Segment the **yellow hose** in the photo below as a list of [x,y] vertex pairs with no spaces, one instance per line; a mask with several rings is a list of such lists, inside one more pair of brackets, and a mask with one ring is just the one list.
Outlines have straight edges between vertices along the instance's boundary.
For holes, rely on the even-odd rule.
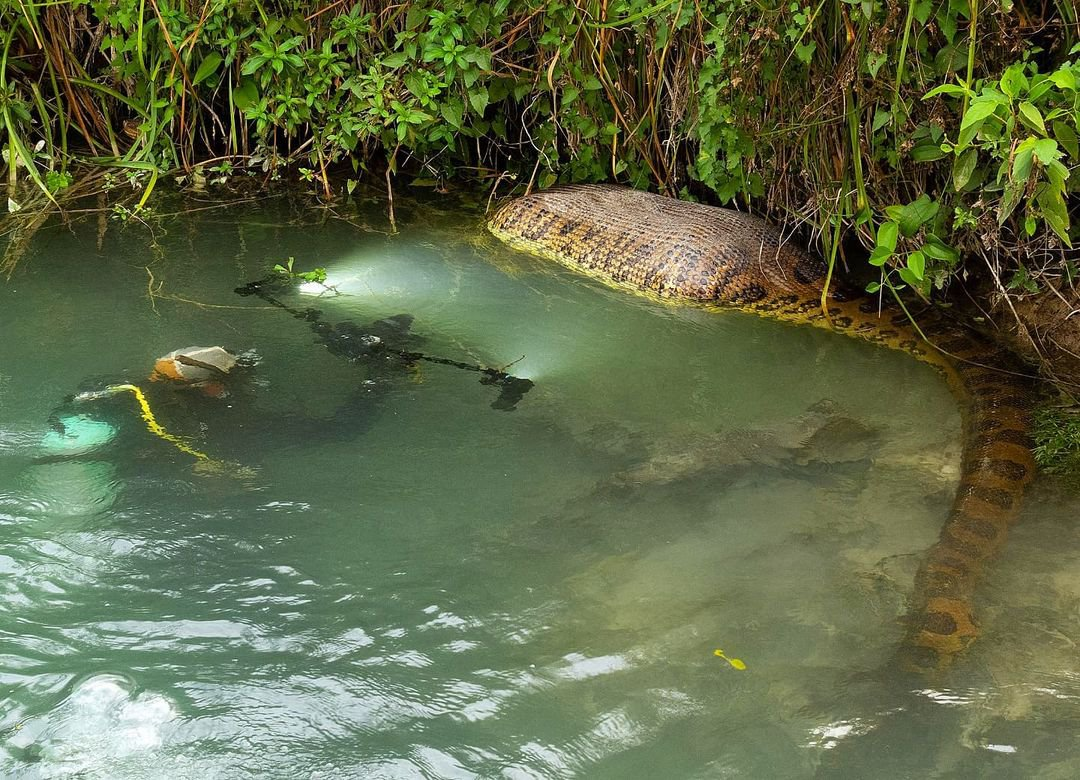
[[118,384],[109,386],[105,389],[110,392],[132,392],[141,410],[141,416],[150,432],[160,438],[173,444],[177,449],[202,461],[209,461],[213,460],[210,456],[189,446],[178,437],[168,432],[158,423],[142,390],[133,384]]
[[104,391],[111,393],[128,392],[133,394],[140,408],[140,415],[150,433],[168,442],[180,451],[197,459],[196,469],[202,473],[225,474],[245,478],[252,476],[254,472],[249,468],[217,460],[205,453],[195,449],[176,436],[168,432],[157,420],[143,391],[136,385],[126,383],[107,386]]

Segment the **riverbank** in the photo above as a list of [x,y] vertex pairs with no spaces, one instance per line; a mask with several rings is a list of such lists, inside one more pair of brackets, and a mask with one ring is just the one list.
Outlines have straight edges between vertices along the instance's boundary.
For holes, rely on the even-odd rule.
[[613,181],[753,209],[794,226],[828,259],[860,263],[870,252],[883,284],[915,286],[934,296],[963,275],[991,278],[1008,293],[1023,292],[1076,270],[1070,235],[1078,157],[1075,47],[1080,31],[1073,3],[887,2],[784,4],[772,10],[740,0],[617,0],[497,2],[330,3],[321,7],[296,1],[211,6],[187,0],[143,3],[8,4],[0,11],[1,137],[8,166],[8,206],[23,207],[36,193],[49,198],[71,186],[79,166],[97,166],[108,179],[137,187],[144,207],[160,177],[176,173],[194,184],[249,175],[306,182],[329,199],[365,180],[440,187],[462,179],[499,193],[562,182]]

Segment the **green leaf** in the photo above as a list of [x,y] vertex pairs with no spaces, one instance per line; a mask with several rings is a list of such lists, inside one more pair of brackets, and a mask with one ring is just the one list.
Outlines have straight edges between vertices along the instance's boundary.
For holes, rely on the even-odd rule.
[[969,146],[983,126],[983,119],[963,127],[959,133],[955,149],[962,150]]
[[1036,197],[1039,206],[1047,223],[1067,247],[1071,248],[1071,241],[1069,237],[1069,216],[1063,193],[1055,188],[1047,186],[1040,189]]
[[212,52],[202,61],[193,78],[193,84],[197,85],[211,76],[216,72],[222,61],[222,56],[216,52]]
[[959,253],[953,247],[949,246],[936,237],[931,237],[923,246],[921,250],[926,257],[946,263],[950,265],[955,265],[959,260]]
[[1025,184],[1030,176],[1033,165],[1033,150],[1035,138],[1028,138],[1017,147],[1013,156],[1013,163],[1011,171],[1011,179],[1019,184]]
[[925,257],[923,251],[916,251],[909,254],[906,264],[907,268],[918,282],[923,282],[925,270]]
[[953,184],[954,188],[957,192],[961,191],[967,185],[976,166],[978,161],[978,151],[974,148],[969,148],[954,158],[952,173]]
[[424,71],[415,70],[411,70],[403,76],[402,80],[411,94],[417,98],[423,100],[428,93],[428,85],[423,76]]
[[1065,181],[1070,177],[1070,169],[1058,160],[1054,160],[1047,165],[1045,170],[1047,178],[1053,185],[1063,192],[1065,191]]
[[410,108],[406,114],[406,121],[411,124],[419,125],[430,121],[434,118],[422,110]]
[[1077,136],[1072,127],[1062,121],[1054,121],[1052,124],[1053,133],[1059,144],[1063,147],[1070,157],[1075,160],[1080,158],[1080,148],[1078,148]]
[[1019,112],[1022,119],[1030,126],[1042,134],[1046,136],[1046,129],[1042,115],[1038,108],[1028,101],[1024,101],[1019,104]]
[[1025,64],[1021,62],[1017,62],[1007,68],[1003,74],[999,82],[999,86],[1004,94],[1011,98],[1015,98],[1022,92],[1026,92],[1029,87],[1029,82],[1023,71]]
[[866,65],[867,71],[872,78],[876,78],[879,70],[888,60],[888,56],[886,52],[871,52],[866,55]]
[[872,265],[879,267],[883,266],[894,253],[898,236],[898,224],[893,221],[886,221],[878,228],[875,246],[871,253],[868,262]]
[[807,64],[810,62],[816,49],[817,43],[814,41],[810,41],[805,44],[800,44],[795,47],[795,52],[796,56],[802,63]]
[[1062,155],[1058,148],[1057,142],[1053,139],[1046,138],[1037,140],[1033,145],[1033,152],[1035,157],[1044,165],[1048,165],[1059,158]]
[[875,111],[872,123],[872,132],[876,132],[890,122],[894,115],[889,111],[879,108],[878,107]]
[[489,102],[489,94],[486,86],[473,89],[469,93],[469,102],[475,113],[482,115],[484,112]]
[[266,58],[260,55],[252,57],[245,62],[241,70],[241,75],[250,75],[259,70],[266,61]]
[[998,102],[991,100],[981,100],[977,99],[969,105],[968,109],[964,114],[961,124],[961,130],[977,122],[983,121],[994,113],[999,104]]
[[949,44],[953,44],[957,29],[957,14],[952,9],[948,3],[942,3],[936,15],[937,21],[946,40]]
[[939,144],[923,144],[913,148],[910,153],[912,159],[916,162],[928,162],[942,159],[947,156],[947,152],[942,150]]
[[882,248],[887,250],[890,254],[895,251],[898,237],[899,225],[893,221],[887,221],[880,226],[878,230],[875,249]]
[[955,96],[961,96],[975,94],[965,87],[960,85],[948,84],[943,84],[932,89],[924,95],[922,99],[925,100],[943,94]]
[[878,267],[883,266],[893,254],[892,252],[883,248],[875,248],[868,259],[869,264]]
[[999,225],[1004,224],[1020,202],[1024,189],[1023,184],[1011,184],[1005,188],[1003,197],[998,210],[998,221]]
[[423,4],[409,4],[406,16],[406,30],[414,30],[421,26],[427,18],[429,8]]
[[1043,79],[1034,83],[1028,93],[1028,98],[1030,102],[1038,104],[1046,94],[1052,90],[1054,86],[1052,82],[1047,79]]
[[[966,65],[966,45],[963,51],[957,46],[951,42],[937,51],[933,59],[933,67],[936,72],[943,75],[961,72]],[[942,32],[948,36],[947,26],[942,26]],[[945,2],[941,5],[945,8]],[[949,41],[953,39],[947,37]]]
[[906,283],[914,288],[920,287],[921,279],[915,276],[915,274],[907,267],[905,266],[898,269],[899,276]]
[[455,129],[461,129],[463,117],[463,107],[459,100],[452,100],[441,105],[440,112],[445,120]]
[[233,90],[233,101],[235,106],[241,110],[245,110],[259,102],[259,94],[254,80],[250,79],[243,79]]
[[900,232],[905,236],[909,237],[914,235],[922,225],[931,220],[938,214],[939,204],[931,200],[928,195],[924,194],[911,203],[901,206],[890,206],[885,209],[887,215],[899,224]]
[[1054,84],[1061,89],[1065,89],[1076,90],[1077,86],[1076,76],[1068,65],[1064,65],[1049,76],[1049,80]]
[[385,57],[381,60],[381,64],[386,68],[391,69],[396,69],[401,67],[406,64],[408,58],[405,52],[397,51]]
[[995,91],[984,90],[983,94],[974,99],[963,116],[957,142],[957,148],[962,150],[968,146],[981,129],[986,119],[994,115],[999,106],[1009,106],[1008,99],[1002,94]]

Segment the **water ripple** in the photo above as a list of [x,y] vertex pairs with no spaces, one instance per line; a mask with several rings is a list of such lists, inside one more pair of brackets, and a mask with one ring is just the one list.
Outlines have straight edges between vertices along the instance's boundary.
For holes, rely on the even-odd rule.
[[73,777],[106,778],[121,775],[132,777],[160,777],[159,753],[167,726],[176,718],[176,707],[167,697],[150,692],[135,692],[134,683],[129,679],[115,675],[98,675],[80,682],[68,696],[46,715],[26,718],[18,723],[3,749],[8,757],[7,768],[16,776],[31,776],[43,778]]

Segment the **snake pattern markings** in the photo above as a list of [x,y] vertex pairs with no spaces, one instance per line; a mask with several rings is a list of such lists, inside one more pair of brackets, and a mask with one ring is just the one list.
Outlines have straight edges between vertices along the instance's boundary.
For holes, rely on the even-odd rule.
[[834,289],[823,299],[827,269],[823,262],[786,241],[778,229],[751,215],[609,185],[579,185],[556,188],[514,199],[501,206],[488,222],[488,230],[511,247],[544,257],[614,285],[663,298],[745,310],[784,321],[813,324],[906,352],[940,369],[963,404],[965,437],[960,483],[939,539],[925,555],[916,577],[898,661],[905,668],[927,671],[943,669],[979,636],[972,605],[973,592],[985,564],[998,552],[1018,511],[1025,488],[1036,474],[1029,425],[1034,388],[1010,354],[931,310],[917,317],[924,341],[901,309],[880,311],[878,299]]

